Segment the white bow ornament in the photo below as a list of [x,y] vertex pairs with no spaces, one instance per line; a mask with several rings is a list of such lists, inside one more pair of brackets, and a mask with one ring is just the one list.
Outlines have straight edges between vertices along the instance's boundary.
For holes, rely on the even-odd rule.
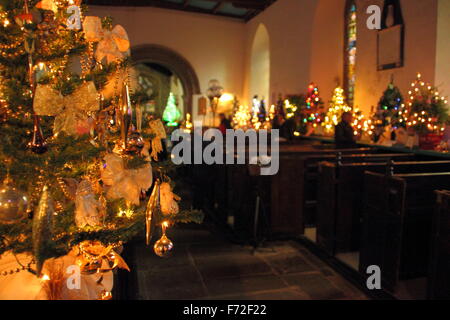
[[125,169],[123,159],[119,156],[115,154],[107,154],[104,159],[106,162],[105,166],[101,174],[102,181],[109,189],[106,194],[108,199],[118,199],[122,198],[135,205],[140,205],[140,197],[141,191],[145,191],[149,189],[152,184],[152,168],[149,162],[144,167],[137,169]]
[[130,43],[126,30],[120,25],[116,25],[111,31],[103,28],[102,23],[100,18],[95,16],[86,16],[83,23],[86,40],[90,42],[99,42],[95,54],[96,60],[100,62],[105,57],[108,63],[111,63],[120,60],[129,55]]

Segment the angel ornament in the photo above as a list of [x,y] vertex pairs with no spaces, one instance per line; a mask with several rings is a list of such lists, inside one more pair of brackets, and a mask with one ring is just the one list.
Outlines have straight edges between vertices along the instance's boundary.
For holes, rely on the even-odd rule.
[[169,183],[165,182],[163,182],[160,186],[160,206],[161,210],[164,215],[173,215],[178,213],[179,211],[179,206],[177,202],[181,200],[181,198],[172,192],[172,189]]
[[92,185],[90,181],[86,180],[82,180],[79,184],[76,191],[75,200],[76,207],[75,214],[75,222],[78,227],[82,228],[87,225],[92,226],[97,226],[101,225],[105,212],[103,207],[100,201],[96,199],[94,194]]
[[60,179],[59,182],[63,192],[68,199],[75,202],[75,222],[78,227],[82,228],[86,226],[100,226],[106,214],[106,203],[102,201],[102,196],[99,201],[96,198],[93,185],[89,180],[85,179],[79,182],[75,179],[70,178],[68,179]]

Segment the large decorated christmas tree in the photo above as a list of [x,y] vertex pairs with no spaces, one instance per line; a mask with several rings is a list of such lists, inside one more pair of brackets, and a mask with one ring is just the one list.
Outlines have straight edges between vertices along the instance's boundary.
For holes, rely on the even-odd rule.
[[[129,68],[129,41],[125,30],[119,25],[113,26],[111,19],[84,16],[86,8],[81,6],[80,0],[1,0],[0,7],[0,178],[3,183],[0,187],[0,285],[5,287],[22,277],[21,283],[30,283],[20,290],[26,297],[52,299],[63,298],[86,299],[109,298],[111,286],[101,282],[114,267],[128,268],[119,254],[122,244],[139,234],[146,235],[147,244],[151,243],[152,235],[161,227],[162,237],[154,245],[155,254],[166,256],[174,246],[164,232],[176,222],[201,221],[201,212],[180,210],[169,177],[165,174],[168,163],[160,161],[161,139],[165,138],[165,131],[161,121],[144,114],[134,104]],[[61,267],[78,266],[85,286],[78,290],[68,290],[63,286],[66,273]],[[45,279],[40,282],[29,277]]]

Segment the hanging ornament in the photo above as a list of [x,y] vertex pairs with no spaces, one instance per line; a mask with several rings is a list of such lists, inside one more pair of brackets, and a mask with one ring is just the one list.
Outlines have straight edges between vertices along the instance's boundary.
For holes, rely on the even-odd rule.
[[110,30],[103,28],[101,19],[99,17],[91,16],[86,16],[83,22],[83,28],[85,32],[86,40],[90,42],[99,42],[95,54],[96,60],[100,62],[106,57],[107,63],[115,62],[124,58],[129,55],[130,43],[127,33],[124,28],[120,25],[115,26],[112,30]]
[[155,119],[157,120],[150,120],[149,123],[149,133],[154,135],[154,136],[151,141],[151,157],[156,161],[158,161],[158,153],[162,152],[163,150],[162,144],[161,140],[167,138],[166,132],[165,131],[164,126],[160,119]]
[[21,220],[27,216],[28,200],[27,196],[21,191],[12,186],[12,182],[8,174],[3,183],[0,187],[0,223],[7,224],[12,224],[17,222]]
[[107,111],[107,116],[106,114],[107,120],[107,129],[110,133],[114,134],[118,132],[119,130],[119,128],[116,114],[116,110],[112,109],[112,110]]
[[164,215],[173,215],[178,213],[179,211],[179,207],[177,201],[181,200],[181,198],[172,192],[172,188],[169,183],[165,182],[163,182],[160,186],[160,198],[161,210]]
[[107,81],[105,85],[100,90],[103,95],[105,99],[111,99],[115,98],[118,94],[122,92],[124,85],[128,83],[131,88],[135,88],[139,87],[139,81],[138,83],[139,74],[135,67],[125,66],[127,67],[120,67],[112,74],[107,77]]
[[96,199],[93,190],[92,183],[88,180],[82,180],[78,185],[76,193],[75,202],[76,206],[75,213],[75,222],[78,227],[82,228],[86,226],[98,226],[101,224],[103,216],[102,215],[102,206],[99,200]]
[[136,113],[136,128],[138,132],[142,132],[142,120],[143,112],[141,104],[140,105],[139,100],[135,107]]
[[159,180],[156,180],[155,183],[154,187],[148,202],[146,210],[146,245],[150,245],[151,240],[152,236],[152,226],[154,212],[159,209],[160,194],[160,190],[159,188],[160,184]]
[[141,168],[137,169],[125,169],[123,158],[115,154],[107,154],[104,159],[105,160],[105,164],[101,174],[102,182],[108,187],[107,190],[106,195],[108,199],[118,199],[123,198],[133,204],[138,205],[140,204],[139,198],[142,190],[146,191],[152,186],[152,169],[150,163],[147,164]]
[[31,142],[28,145],[32,152],[36,153],[37,154],[41,154],[45,153],[48,149],[48,147],[42,132],[42,130],[40,126],[40,120],[38,115],[34,115],[33,137]]
[[122,151],[127,152],[127,148],[128,136],[130,129],[132,117],[132,110],[129,85],[126,83],[123,87],[122,98],[120,118],[121,128],[121,139],[119,148]]
[[141,134],[136,131],[132,131],[134,132],[129,133],[127,139],[126,147],[125,152],[129,154],[137,154],[141,152],[144,147],[144,141]]
[[40,278],[43,265],[47,257],[47,247],[52,238],[52,216],[54,215],[54,211],[53,202],[49,195],[47,186],[44,186],[42,194],[37,208],[34,214],[32,226],[32,237],[33,253],[36,261],[37,275]]
[[27,0],[25,0],[24,5],[24,12],[16,16],[15,15],[15,20],[18,25],[22,27],[22,26],[33,23],[33,15],[30,13]]
[[41,62],[34,67],[35,71],[36,81],[38,82],[43,78],[49,75],[49,70],[46,65],[45,63]]
[[159,240],[155,242],[154,246],[154,250],[155,254],[163,258],[165,258],[169,257],[172,252],[173,248],[173,243],[166,235],[166,229],[168,225],[166,221],[162,223],[162,236]]

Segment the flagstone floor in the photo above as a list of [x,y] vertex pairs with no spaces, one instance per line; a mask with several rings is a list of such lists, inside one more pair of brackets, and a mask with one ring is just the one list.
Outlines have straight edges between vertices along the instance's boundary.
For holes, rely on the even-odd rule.
[[235,245],[214,235],[203,226],[179,226],[167,233],[174,243],[174,251],[170,258],[164,259],[157,257],[151,248],[139,241],[126,249],[132,251],[132,269],[138,286],[135,299],[149,299],[188,300],[192,299],[271,300],[346,299],[367,299],[367,297],[305,248],[295,242],[286,241],[271,243],[253,253],[251,247]]

